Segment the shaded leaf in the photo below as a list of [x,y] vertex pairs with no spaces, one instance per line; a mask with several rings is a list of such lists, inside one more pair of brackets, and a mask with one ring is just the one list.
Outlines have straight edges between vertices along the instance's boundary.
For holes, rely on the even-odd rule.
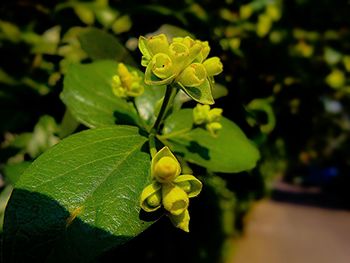
[[1,234],[3,231],[3,227],[4,217],[5,209],[7,205],[8,201],[10,198],[13,188],[13,186],[12,185],[8,185],[3,189],[2,190],[0,194],[0,230]]
[[156,119],[156,116],[157,106],[162,98],[164,97],[165,91],[165,86],[147,86],[145,85],[144,93],[142,95],[135,98],[135,103],[141,118],[145,121],[147,125],[152,126]]
[[94,60],[101,60],[108,59],[115,60],[126,63],[135,66],[139,65],[135,63],[128,51],[120,42],[117,38],[110,34],[102,30],[95,28],[91,27],[83,31],[79,36],[79,40],[81,44],[82,49],[88,54],[88,56]]
[[213,84],[212,95],[214,99],[217,99],[228,95],[228,89],[224,86],[220,84],[216,83]]
[[[186,109],[178,112],[176,116],[166,122],[163,131],[169,133],[159,137],[162,141],[172,149],[176,153],[188,161],[204,167],[214,172],[236,173],[254,168],[260,156],[258,150],[253,144],[245,135],[238,126],[228,119],[223,117],[221,120],[222,128],[219,132],[217,137],[211,136],[209,132],[201,128],[196,128],[190,131],[185,127],[189,127],[192,110]],[[187,120],[186,125],[181,124],[181,120]]]
[[10,200],[5,214],[4,233],[4,256],[7,262],[88,262],[107,249],[124,243],[140,233],[151,224],[140,220],[139,198],[142,190],[149,180],[150,158],[149,153],[144,151],[143,147],[147,139],[139,134],[137,128],[126,126],[112,126],[103,128],[89,130],[78,133],[65,139],[42,155],[27,169],[18,182]]
[[183,109],[172,114],[166,119],[164,123],[164,127],[162,133],[165,134],[172,134],[177,133],[186,132],[191,130],[193,125],[193,111],[190,109]]

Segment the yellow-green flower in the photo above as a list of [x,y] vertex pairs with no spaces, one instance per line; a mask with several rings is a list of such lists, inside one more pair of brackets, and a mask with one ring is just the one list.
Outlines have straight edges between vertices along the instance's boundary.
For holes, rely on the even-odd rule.
[[202,188],[202,183],[192,175],[180,175],[181,171],[181,167],[179,162],[169,149],[168,147],[164,147],[152,158],[151,169],[151,173],[152,183],[144,188],[141,194],[140,203],[141,208],[147,212],[153,212],[163,206],[174,225],[175,226],[187,232],[189,231],[189,212],[188,214],[189,199],[198,195]]
[[247,5],[242,5],[239,10],[239,14],[241,18],[245,20],[246,19],[250,18],[254,11],[254,10],[251,5],[252,4],[245,4]]
[[186,192],[181,188],[175,184],[171,183],[167,183],[169,184],[164,184],[162,187],[162,196],[164,208],[168,211],[173,215],[179,215],[184,212],[188,208],[189,202],[189,198]]
[[213,77],[221,73],[223,69],[223,65],[218,57],[207,58],[211,49],[207,41],[203,41],[195,40],[188,36],[183,38],[173,38],[170,44],[165,34],[162,34],[146,38],[142,36],[139,39],[139,48],[142,54],[141,66],[146,67],[145,76],[145,83],[149,85],[168,85],[176,82],[187,94],[195,100],[204,104],[214,104],[211,92],[211,88]]
[[181,172],[181,168],[180,164],[168,147],[164,147],[152,158],[151,167],[151,174],[152,178],[161,183],[168,183],[173,181],[176,177],[180,175]]
[[270,16],[266,14],[260,14],[258,18],[258,22],[256,26],[256,32],[259,37],[263,37],[267,35],[269,33],[272,26],[272,22],[273,22]]
[[117,97],[124,98],[140,96],[144,91],[144,87],[142,83],[142,77],[138,75],[138,73],[134,70],[129,70],[123,63],[119,63],[117,69],[117,74],[113,76],[112,81],[112,90],[113,92]]
[[221,123],[217,122],[214,122],[206,124],[206,128],[213,137],[215,137],[219,134],[218,133],[222,128],[222,127]]
[[272,19],[270,20],[277,21],[281,18],[281,13],[280,8],[275,4],[271,3],[267,5],[266,10],[266,14]]
[[144,189],[141,196],[141,202],[140,207],[147,212],[152,212],[156,210],[161,207],[161,184],[157,183],[158,182],[153,182],[153,183],[149,185],[145,188]]
[[219,108],[215,108],[211,109],[209,105],[205,105],[197,104],[197,105],[193,110],[193,118],[194,124],[199,125],[204,125],[206,129],[210,132],[211,135],[215,137],[222,128],[220,121],[222,114],[223,110]]
[[342,88],[345,84],[346,82],[346,78],[344,72],[338,69],[333,69],[331,73],[328,75],[327,76],[325,80],[328,85],[333,88],[336,89]]
[[350,57],[349,55],[345,55],[343,58],[343,63],[347,72],[350,72]]

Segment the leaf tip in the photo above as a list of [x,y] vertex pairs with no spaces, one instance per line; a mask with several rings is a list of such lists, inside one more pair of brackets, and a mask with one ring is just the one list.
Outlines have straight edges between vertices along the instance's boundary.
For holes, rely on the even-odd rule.
[[76,208],[70,212],[70,216],[66,219],[66,228],[68,228],[73,222],[78,215],[82,213],[83,207],[84,206],[81,206]]

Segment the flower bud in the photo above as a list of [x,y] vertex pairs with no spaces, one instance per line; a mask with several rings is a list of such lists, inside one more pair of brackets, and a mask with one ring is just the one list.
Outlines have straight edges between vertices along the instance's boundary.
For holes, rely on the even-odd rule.
[[193,120],[195,124],[200,125],[206,122],[207,118],[208,115],[210,110],[210,106],[209,105],[205,105],[197,104],[197,105],[193,110]]
[[144,91],[144,86],[138,82],[133,82],[131,85],[130,89],[128,91],[128,96],[132,97],[136,97],[142,95]]
[[346,78],[344,72],[338,69],[334,69],[326,78],[326,83],[331,87],[335,89],[338,89],[344,86],[346,81]]
[[177,161],[170,157],[164,156],[166,157],[163,157],[156,163],[154,167],[154,171],[153,175],[158,182],[163,182],[161,183],[167,182],[171,182],[177,175],[179,167],[179,163]]
[[269,16],[265,14],[261,14],[260,16],[259,14],[258,21],[256,31],[258,36],[261,37],[262,37],[266,36],[269,32],[272,26],[272,20]]
[[208,123],[206,126],[206,128],[213,137],[216,137],[217,136],[219,131],[222,129],[222,125],[218,122],[211,122],[213,123]]
[[118,66],[117,71],[123,85],[124,86],[128,87],[131,86],[132,80],[133,80],[132,75],[128,70],[126,66],[122,63],[119,63]]
[[189,198],[187,194],[184,190],[177,186],[173,184],[163,184],[162,189],[162,200],[164,208],[173,215],[179,215],[185,211],[188,207],[189,203]]
[[112,90],[114,94],[118,97],[124,98],[127,97],[125,89],[122,86],[120,77],[118,75],[114,75],[112,79]]
[[114,94],[118,97],[125,98],[130,97],[134,97],[138,96],[142,94],[144,90],[144,88],[141,82],[141,78],[137,73],[136,71],[131,71],[130,73],[128,69],[123,63],[119,63],[117,69],[117,75],[113,76],[112,81],[112,90]]
[[163,53],[158,53],[160,54],[155,55],[152,59],[153,64],[152,71],[156,76],[162,79],[168,78],[168,77],[172,75],[172,61],[169,56]]
[[156,153],[156,155],[152,158],[151,169],[151,176],[159,182],[163,183],[167,183],[170,182],[180,175],[181,171],[181,167],[175,156],[174,156],[170,150],[167,146],[166,146]]
[[153,184],[149,185],[145,188],[143,190],[141,194],[140,203],[141,208],[147,212],[152,212],[160,208],[161,204],[161,185],[158,183],[151,183]]
[[207,72],[208,76],[212,76],[220,74],[223,70],[223,66],[220,60],[220,58],[216,57],[211,57],[203,62],[203,64]]
[[210,110],[208,114],[208,122],[219,122],[221,118],[223,110],[219,108],[214,108]]
[[199,86],[206,80],[207,76],[206,70],[205,69],[203,65],[199,63],[192,63],[191,65],[186,68],[185,69],[180,75],[178,79],[178,80],[183,86],[188,87],[195,87]]
[[253,9],[251,5],[252,4],[245,4],[247,5],[242,5],[240,8],[239,13],[241,18],[243,19],[247,19],[252,15],[254,10]]
[[274,4],[269,4],[268,6],[267,4],[266,10],[266,14],[274,21],[278,21],[281,17],[281,13],[279,8]]
[[345,55],[343,58],[343,63],[345,68],[347,72],[350,72],[350,57],[349,55]]
[[147,205],[150,207],[155,208],[160,206],[161,204],[161,196],[160,191],[154,193],[146,199]]
[[155,55],[159,53],[167,53],[169,45],[168,40],[165,34],[161,34],[153,36],[152,36],[147,39],[147,46],[151,54],[151,55]]

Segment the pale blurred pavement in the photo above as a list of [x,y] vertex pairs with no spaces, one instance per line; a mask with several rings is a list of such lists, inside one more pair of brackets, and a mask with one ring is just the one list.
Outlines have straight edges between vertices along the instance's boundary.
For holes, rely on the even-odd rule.
[[350,263],[350,211],[323,208],[279,202],[268,200],[264,200],[257,203],[247,218],[246,223],[246,228],[243,236],[235,245],[235,252],[231,263]]

